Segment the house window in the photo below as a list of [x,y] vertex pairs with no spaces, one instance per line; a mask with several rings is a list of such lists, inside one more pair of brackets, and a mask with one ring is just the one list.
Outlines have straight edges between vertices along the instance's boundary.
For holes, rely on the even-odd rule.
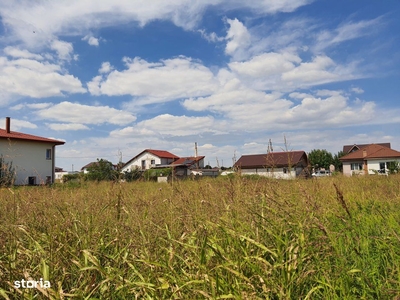
[[361,171],[363,168],[363,164],[361,163],[351,163],[351,170],[356,171]]
[[154,165],[155,165],[155,160],[151,160],[151,164]]
[[35,176],[32,176],[28,177],[28,184],[31,185],[35,185],[36,183],[36,177]]
[[51,151],[52,153],[51,149],[46,149],[46,158],[47,160],[51,160],[52,156],[50,155],[52,154]]
[[283,173],[286,174],[287,174],[288,170],[287,168],[283,168]]
[[144,160],[141,161],[141,166],[142,170],[146,169],[146,161]]

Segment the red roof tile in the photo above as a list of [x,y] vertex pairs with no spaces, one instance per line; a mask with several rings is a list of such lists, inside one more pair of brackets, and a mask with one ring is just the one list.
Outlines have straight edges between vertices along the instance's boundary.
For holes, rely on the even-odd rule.
[[173,165],[186,165],[190,166],[193,165],[201,160],[205,158],[205,156],[199,156],[195,157],[182,157],[170,164]]
[[360,148],[360,150],[353,152],[350,153],[340,158],[341,161],[345,161],[360,160],[368,159],[391,158],[400,158],[400,152],[381,145],[379,144],[371,144],[364,147]]
[[2,129],[0,129],[0,138],[5,139],[11,139],[11,140],[15,139],[32,141],[39,142],[43,142],[52,143],[56,145],[63,145],[65,142],[53,139],[46,138],[38,136],[12,131],[11,130],[8,134],[6,130]]
[[142,152],[148,152],[161,158],[167,158],[178,159],[179,157],[169,152],[164,150],[159,150],[147,149]]
[[249,168],[253,168],[276,167],[285,167],[289,165],[295,166],[296,165],[303,161],[308,165],[307,154],[303,151],[290,151],[288,152],[272,152],[268,154],[245,155],[241,156],[239,160],[234,164],[235,167],[244,168],[242,169]]

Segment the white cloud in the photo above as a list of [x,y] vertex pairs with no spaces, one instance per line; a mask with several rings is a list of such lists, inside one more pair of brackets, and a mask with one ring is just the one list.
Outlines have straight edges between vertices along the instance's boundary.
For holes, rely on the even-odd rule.
[[18,97],[23,97],[42,98],[54,96],[61,96],[67,93],[84,93],[85,91],[80,82],[76,77],[68,74],[63,74],[60,66],[46,62],[23,58],[10,60],[5,57],[0,57],[0,85],[3,95],[9,95],[4,99],[0,101],[0,105],[4,105]]
[[230,27],[227,33],[226,38],[228,41],[225,49],[225,53],[231,56],[236,60],[241,60],[239,59],[247,58],[245,51],[250,45],[251,41],[251,36],[247,29],[243,24],[243,23],[236,19],[232,20],[227,18],[227,22],[230,26]]
[[99,70],[99,73],[103,74],[104,73],[108,73],[114,69],[113,65],[112,67],[111,64],[108,62],[104,62]]
[[364,90],[358,87],[353,87],[355,88],[351,88],[351,91],[357,94],[361,94],[364,93]]
[[7,47],[3,49],[3,51],[5,54],[14,58],[22,58],[38,60],[43,60],[43,59],[42,55],[32,53],[25,49],[22,49],[22,50],[16,47],[8,46]]
[[89,45],[94,46],[99,46],[99,39],[94,37],[90,35],[86,35],[82,40],[87,41]]
[[345,23],[341,25],[333,31],[325,30],[319,33],[317,37],[315,46],[314,47],[314,51],[320,52],[329,47],[346,41],[362,37],[368,35],[372,33],[374,28],[379,24],[380,18],[369,20],[364,20],[357,22],[351,22]]
[[37,125],[25,120],[16,119],[12,118],[11,121],[11,130],[14,131],[18,131],[22,128],[36,129],[37,127]]
[[55,51],[57,52],[58,56],[59,59],[63,60],[67,60],[67,61],[71,60],[71,56],[73,53],[73,48],[72,44],[67,42],[58,40],[55,40],[51,42],[50,48]]
[[30,46],[45,45],[48,40],[57,36],[85,35],[95,29],[116,25],[120,25],[136,21],[142,26],[154,20],[170,20],[176,25],[188,29],[194,29],[209,6],[218,7],[223,13],[237,9],[250,9],[257,14],[284,12],[290,12],[310,2],[309,0],[267,0],[263,1],[255,0],[242,1],[238,0],[206,0],[194,2],[190,0],[173,0],[169,1],[159,0],[148,2],[144,5],[141,0],[125,0],[105,1],[89,0],[85,1],[75,0],[50,2],[43,0],[33,1],[23,0],[19,1],[0,1],[0,12],[4,26],[8,29],[6,32]]
[[131,113],[115,109],[108,106],[91,106],[68,102],[65,101],[45,109],[41,109],[35,112],[36,115],[42,119],[81,124],[93,124],[97,125],[106,123],[118,125],[126,125],[136,120],[136,117],[131,114]]
[[140,105],[163,102],[179,98],[192,97],[211,94],[217,88],[213,74],[208,68],[197,62],[185,57],[180,57],[172,59],[164,60],[157,63],[151,63],[139,58],[132,59],[128,58],[124,59],[127,69],[122,71],[115,70],[111,72],[104,78],[98,76],[88,83],[88,87],[90,92],[95,95],[106,95],[110,96],[129,95],[137,97],[134,101],[135,104]]
[[50,129],[58,131],[68,131],[85,130],[89,130],[90,128],[85,125],[76,123],[46,123],[46,124]]

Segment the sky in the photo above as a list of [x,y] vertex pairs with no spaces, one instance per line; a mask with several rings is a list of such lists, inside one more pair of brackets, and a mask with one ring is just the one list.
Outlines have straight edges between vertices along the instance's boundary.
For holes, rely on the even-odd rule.
[[325,149],[335,154],[345,145],[390,142],[393,149],[400,150],[400,1],[338,0],[151,0],[60,0],[56,1],[28,0],[6,0],[0,3],[0,127],[5,128],[5,116],[11,117],[11,130],[66,141],[56,151],[56,165],[70,171],[77,170],[98,158],[126,162],[145,149],[167,150],[178,156],[193,156],[196,141],[199,155],[205,155],[205,164],[228,167],[242,155],[266,153],[270,139],[274,151]]

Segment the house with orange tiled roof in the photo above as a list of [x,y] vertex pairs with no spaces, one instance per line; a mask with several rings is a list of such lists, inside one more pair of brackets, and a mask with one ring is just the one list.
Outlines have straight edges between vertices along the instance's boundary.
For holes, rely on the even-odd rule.
[[355,175],[376,174],[387,174],[392,165],[400,162],[400,152],[390,148],[390,143],[388,147],[381,144],[370,144],[362,146],[359,145],[359,149],[351,152],[344,156],[340,158],[343,164],[343,174],[349,176]]
[[163,150],[145,149],[137,155],[131,159],[122,167],[121,172],[130,171],[135,169],[144,170],[142,171],[161,165],[168,165],[179,159],[179,157],[167,151]]
[[[12,165],[15,173],[15,180],[14,184],[19,185],[33,185],[49,183],[54,183],[55,175],[55,150],[57,145],[63,145],[65,142],[57,140],[19,132],[11,131],[11,119],[7,117],[5,129],[0,129],[0,156],[5,164]],[[3,168],[0,172],[6,172]]]

